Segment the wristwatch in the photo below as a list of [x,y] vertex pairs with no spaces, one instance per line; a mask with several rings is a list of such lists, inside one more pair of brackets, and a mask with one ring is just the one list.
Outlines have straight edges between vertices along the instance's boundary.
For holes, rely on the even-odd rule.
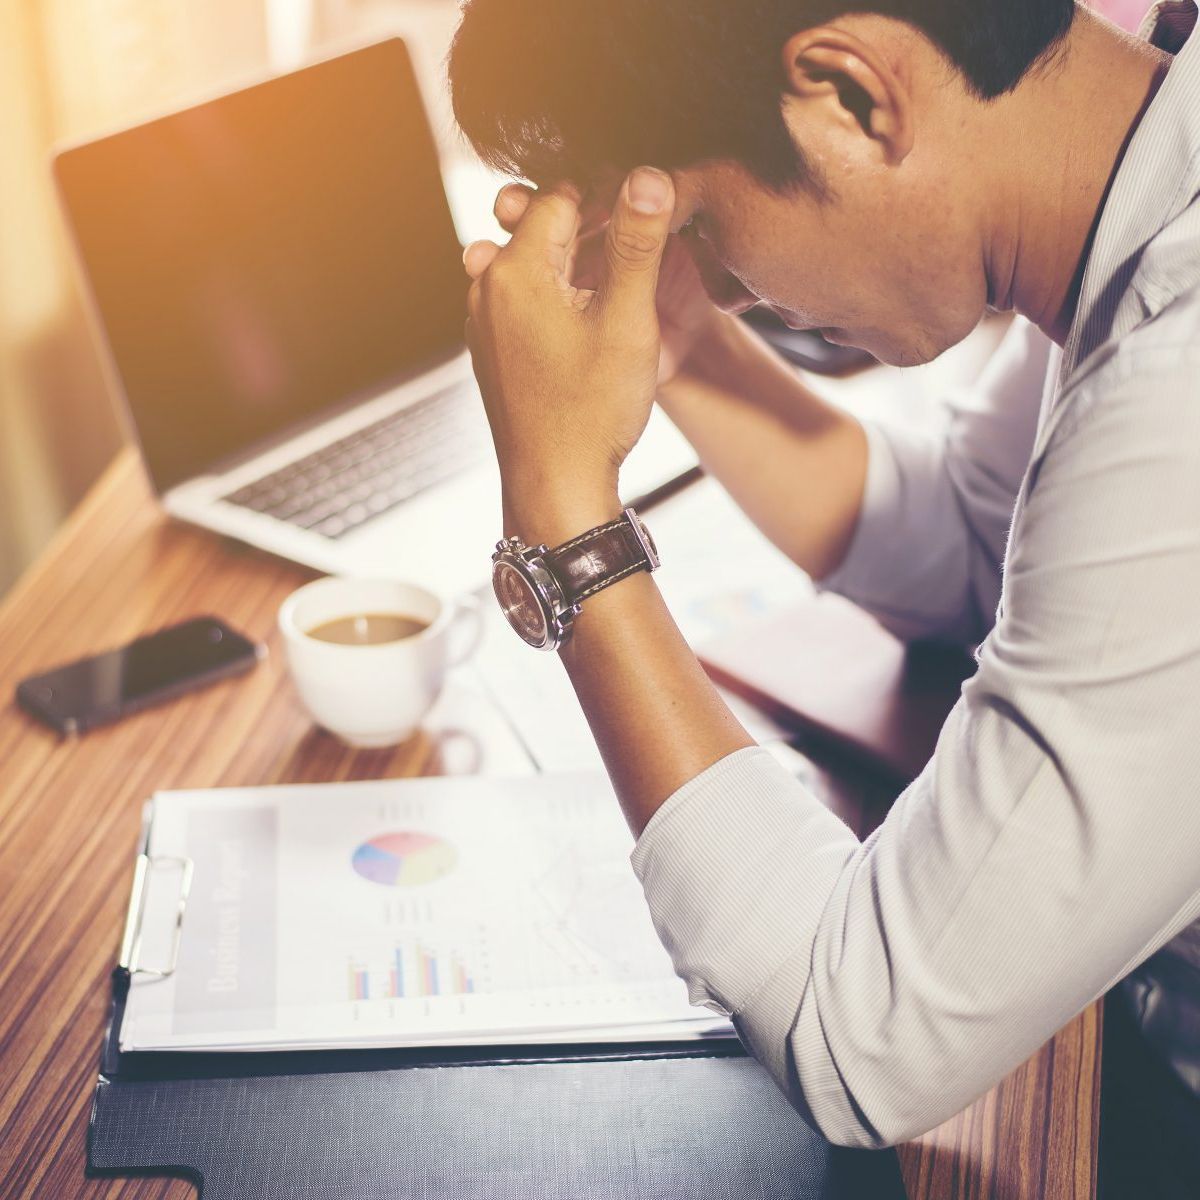
[[626,507],[619,519],[592,529],[552,550],[547,546],[527,547],[515,536],[500,541],[493,556],[493,589],[507,620],[520,637],[533,648],[556,651],[567,642],[586,598],[639,571],[655,572],[660,564],[654,541],[635,510]]

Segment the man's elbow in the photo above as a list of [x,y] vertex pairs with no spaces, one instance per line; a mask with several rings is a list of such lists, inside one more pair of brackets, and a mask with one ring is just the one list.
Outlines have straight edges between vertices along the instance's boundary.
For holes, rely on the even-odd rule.
[[[813,1108],[803,1105],[797,1105],[802,1115],[814,1123],[825,1138],[835,1146],[861,1150],[881,1150],[904,1144],[922,1136],[938,1126],[946,1117],[915,1115],[911,1105],[912,1097],[907,1095],[902,1103],[899,1098],[891,1105],[885,1097],[882,1103],[877,1099],[868,1116],[850,1099],[851,1115],[840,1105],[835,1109],[817,1105]],[[929,1097],[930,1104],[935,1104],[935,1098]]]
[[753,1005],[733,1017],[743,1044],[768,1072],[794,1108],[833,1145],[854,1149],[883,1149],[910,1141],[934,1129],[973,1099],[964,1093],[963,1063],[928,1040],[917,1036],[907,1022],[869,1021],[860,1009],[857,1020],[829,1022],[818,1013],[811,993],[784,1027],[779,1017],[787,1009],[786,996],[797,984],[780,976],[776,993],[759,992]]
[[[844,1148],[879,1150],[909,1142],[933,1130],[971,1101],[955,1084],[949,1062],[943,1072],[931,1064],[923,1071],[915,1068],[912,1055],[905,1053],[880,1053],[878,1048],[853,1054],[846,1053],[806,1063],[799,1055],[789,1063],[787,1095],[797,1110],[833,1144]],[[847,1069],[847,1062],[855,1062],[854,1069]]]

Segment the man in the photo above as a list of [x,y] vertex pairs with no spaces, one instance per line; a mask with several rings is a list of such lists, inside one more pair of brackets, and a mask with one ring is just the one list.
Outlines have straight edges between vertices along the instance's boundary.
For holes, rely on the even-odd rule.
[[[750,740],[714,692],[638,562],[567,615],[562,656],[638,841],[633,860],[660,934],[695,1002],[732,1014],[741,1037],[801,1110],[835,1142],[874,1147],[913,1137],[963,1108],[1118,981],[1147,1046],[1137,1103],[1160,1106],[1150,1128],[1180,1132],[1162,1167],[1162,1194],[1195,1194],[1200,1070],[1200,617],[1200,46],[1193,0],[1160,3],[1139,40],[1065,0],[561,0],[471,0],[451,58],[458,121],[486,159],[540,186],[506,188],[496,207],[513,240],[469,246],[470,336],[503,476],[505,532],[556,548],[619,518],[618,467],[642,431],[657,391],[712,473],[795,562],[903,635],[976,645],[978,663],[926,769],[862,845]],[[819,401],[730,315],[755,301],[896,365],[927,361],[965,336],[989,308],[1021,317],[980,386],[938,436],[859,422]]]

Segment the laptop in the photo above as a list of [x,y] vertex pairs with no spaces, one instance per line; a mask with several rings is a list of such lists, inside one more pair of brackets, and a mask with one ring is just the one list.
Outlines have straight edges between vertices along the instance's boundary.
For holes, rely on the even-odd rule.
[[[327,573],[408,577],[445,592],[474,587],[486,580],[492,546],[502,533],[498,475],[484,412],[463,341],[467,279],[434,139],[407,47],[391,38],[60,152],[54,161],[56,179],[108,373],[162,504],[175,516]],[[622,479],[627,500],[642,496],[695,467],[695,455],[660,414]]]

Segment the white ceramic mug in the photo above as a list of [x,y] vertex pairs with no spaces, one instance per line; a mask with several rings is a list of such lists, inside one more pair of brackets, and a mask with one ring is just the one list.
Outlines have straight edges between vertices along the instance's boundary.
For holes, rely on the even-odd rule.
[[[468,659],[477,646],[484,628],[477,602],[472,597],[448,602],[420,586],[395,581],[327,577],[301,587],[284,602],[278,615],[292,677],[301,699],[317,723],[356,748],[395,745],[412,736],[440,694],[448,669]],[[421,632],[396,641],[359,645],[336,644],[309,636],[312,629],[341,618],[377,613],[402,615],[428,624]]]

